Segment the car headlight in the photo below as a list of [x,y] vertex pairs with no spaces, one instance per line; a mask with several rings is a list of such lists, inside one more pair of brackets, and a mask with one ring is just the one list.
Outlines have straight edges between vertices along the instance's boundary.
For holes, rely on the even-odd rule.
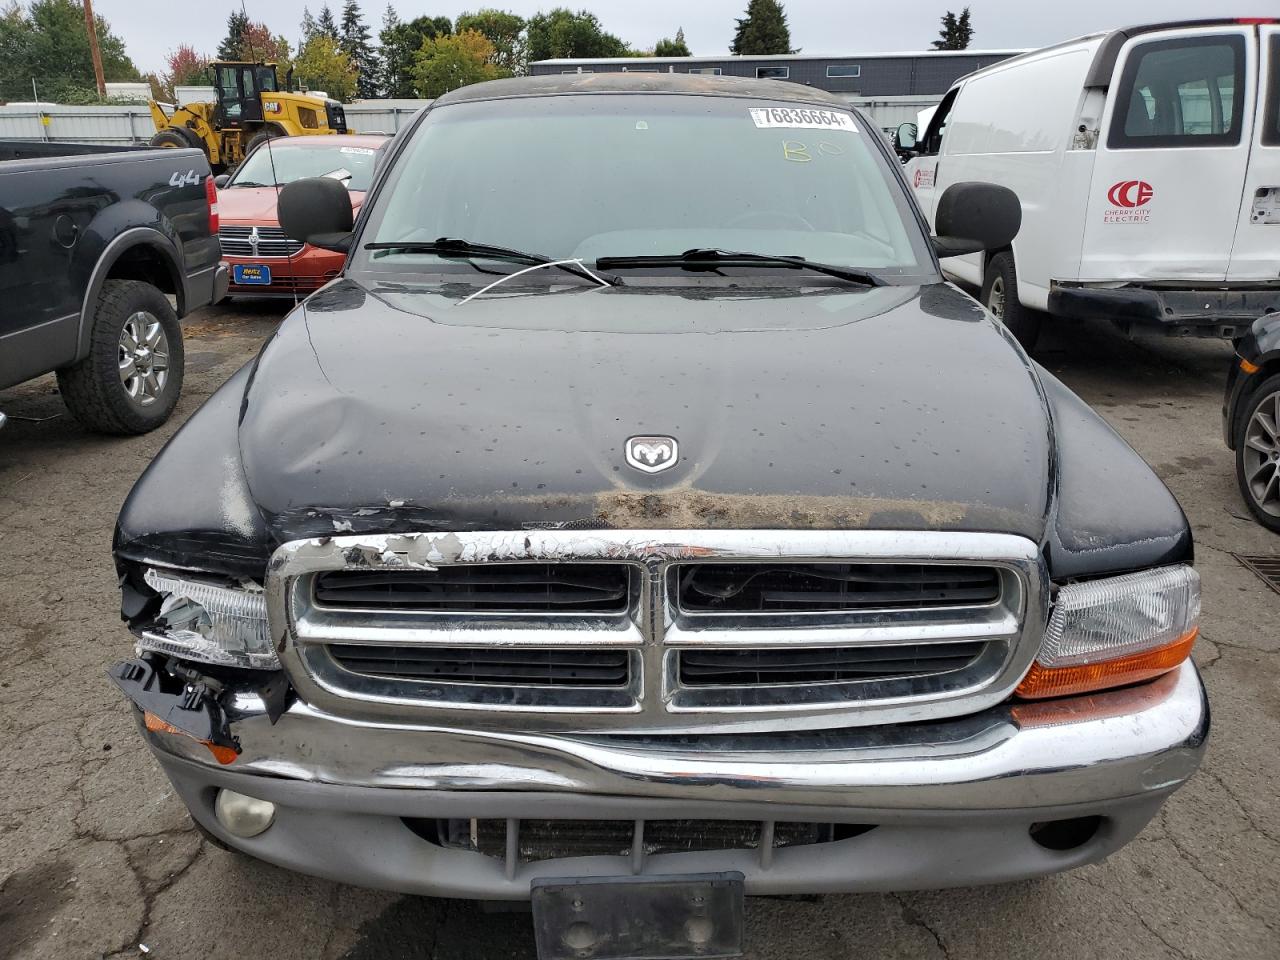
[[1200,607],[1200,579],[1193,567],[1180,565],[1061,587],[1036,661],[1015,692],[1026,699],[1059,696],[1110,688],[1149,679],[1174,668],[1188,657],[1197,636]]
[[237,588],[197,581],[149,568],[144,575],[145,583],[162,597],[161,607],[153,622],[139,631],[138,652],[148,651],[219,665],[260,669],[280,669],[280,664],[271,642],[268,626],[265,597],[261,587],[251,583]]

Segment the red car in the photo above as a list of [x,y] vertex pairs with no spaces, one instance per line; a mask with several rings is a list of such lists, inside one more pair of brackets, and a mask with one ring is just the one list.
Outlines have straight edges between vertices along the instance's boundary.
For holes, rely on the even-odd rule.
[[230,296],[257,297],[304,296],[324,285],[337,274],[345,261],[344,254],[316,248],[287,238],[279,226],[276,207],[279,188],[293,180],[329,175],[346,183],[354,210],[358,211],[389,138],[383,135],[324,135],[276,138],[257,146],[230,177],[219,179],[220,240],[223,258],[229,266],[231,280],[228,292]]

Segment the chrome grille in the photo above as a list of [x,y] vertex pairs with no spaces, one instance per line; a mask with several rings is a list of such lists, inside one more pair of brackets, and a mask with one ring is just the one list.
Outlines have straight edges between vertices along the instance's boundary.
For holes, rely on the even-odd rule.
[[927,532],[538,530],[510,532],[347,536],[287,544],[276,553],[267,585],[272,629],[302,699],[339,714],[360,718],[416,718],[502,729],[615,733],[703,733],[817,729],[933,719],[975,712],[1005,700],[1031,663],[1047,620],[1047,578],[1034,543],[1012,535]]
[[[286,236],[283,230],[277,227],[259,227],[227,226],[219,230],[219,240],[223,256],[267,258],[281,258],[299,254],[303,248],[303,244]],[[255,230],[258,242],[255,248],[253,237]]]

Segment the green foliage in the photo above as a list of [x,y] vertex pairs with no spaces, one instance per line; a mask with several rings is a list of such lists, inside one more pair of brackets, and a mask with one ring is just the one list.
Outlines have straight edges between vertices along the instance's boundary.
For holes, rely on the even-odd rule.
[[296,79],[302,84],[304,89],[320,89],[328,93],[331,98],[347,101],[354,95],[356,88],[356,71],[349,58],[339,47],[337,42],[322,32],[318,32],[312,39],[304,44],[294,65]]
[[935,50],[962,50],[967,49],[972,39],[973,31],[971,24],[969,7],[965,6],[958,17],[952,11],[947,11],[942,18],[942,28],[939,32],[940,39],[933,41],[932,45]]
[[245,34],[250,25],[248,15],[240,11],[234,11],[228,16],[227,35],[222,41],[216,51],[217,58],[221,60],[235,60],[240,59],[240,50],[243,45]]
[[507,75],[522,75],[526,70],[525,42],[524,34],[526,23],[522,17],[509,12],[486,8],[474,13],[462,13],[457,19],[455,29],[460,34],[468,30],[474,30],[485,36],[494,48],[492,62]]
[[322,6],[320,14],[316,22],[316,30],[317,34],[325,36],[337,43],[340,39],[340,34],[333,14],[327,2]]
[[[26,100],[32,98],[32,78],[36,80],[40,100],[63,102],[99,102],[82,5],[74,0],[36,0],[25,8],[14,2],[0,12],[0,99]],[[141,75],[126,53],[123,40],[114,34],[105,18],[96,15],[95,21],[105,80],[111,82],[140,80]]]
[[595,15],[585,10],[575,13],[565,8],[557,8],[547,13],[538,13],[528,21],[526,42],[528,61],[558,58],[602,58],[627,56],[632,52],[621,39],[604,31]]
[[369,98],[377,96],[378,90],[377,65],[377,57],[370,43],[370,33],[356,0],[345,0],[342,14],[340,47],[356,69],[357,79],[357,95],[362,98]]
[[653,53],[655,57],[687,57],[693,56],[686,42],[682,27],[677,30],[675,39],[663,38],[656,42]]
[[389,4],[383,21],[383,27],[379,35],[381,47],[382,70],[381,87],[382,95],[393,98],[412,98],[416,96],[414,71],[418,54],[425,40],[451,35],[454,24],[446,17],[420,16],[411,21],[401,22]]
[[797,53],[792,49],[786,15],[781,4],[775,0],[749,0],[745,18],[736,20],[737,26],[731,50],[734,55],[771,55]]
[[484,35],[474,30],[466,30],[457,34],[425,39],[416,57],[414,75],[419,96],[434,98],[459,87],[499,77],[503,74],[492,61],[495,54],[495,48]]

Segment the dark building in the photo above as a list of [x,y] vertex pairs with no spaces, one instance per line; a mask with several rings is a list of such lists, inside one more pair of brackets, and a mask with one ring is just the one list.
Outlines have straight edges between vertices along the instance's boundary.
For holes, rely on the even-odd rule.
[[957,78],[1026,51],[1018,50],[967,50],[853,54],[841,56],[821,55],[787,55],[748,57],[633,58],[589,59],[556,59],[533,62],[528,69],[532,75],[577,72],[660,72],[703,73],[788,80],[812,86],[856,100],[907,97],[938,100]]

